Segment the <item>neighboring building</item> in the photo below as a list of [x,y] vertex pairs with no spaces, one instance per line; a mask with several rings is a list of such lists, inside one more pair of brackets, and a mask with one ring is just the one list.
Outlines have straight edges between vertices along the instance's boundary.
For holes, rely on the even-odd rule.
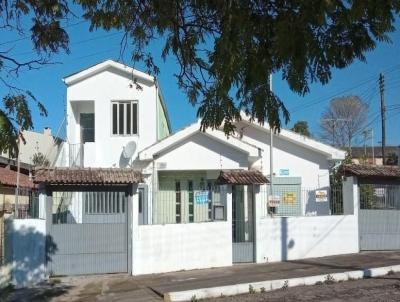
[[[382,150],[382,146],[376,146],[372,147],[352,147],[351,154],[352,158],[352,162],[356,164],[364,164],[383,165]],[[386,146],[385,149],[386,162],[385,165],[400,165],[399,159],[400,153],[400,146]]]
[[[14,212],[15,198],[17,179],[17,165],[16,161],[0,156],[0,212],[6,213],[10,213]],[[30,176],[31,170],[31,166],[21,162],[20,167],[20,180],[19,178],[20,195],[19,202],[22,212],[27,210],[34,185],[32,180]]]
[[[20,150],[19,154],[21,162],[29,165],[34,166],[34,159],[35,155],[41,154],[47,159],[49,166],[54,166],[59,154],[63,144],[63,140],[55,136],[53,136],[50,128],[46,127],[42,133],[29,130],[22,131],[22,133],[25,143],[21,142],[20,145]],[[3,156],[8,157],[6,153],[4,153]]]
[[[67,140],[58,159],[56,168],[37,171],[34,180],[41,188],[41,217],[51,221],[47,230],[57,248],[48,264],[51,272],[62,275],[115,272],[128,272],[140,274],[231,265],[238,262],[264,262],[323,256],[357,251],[357,245],[352,233],[341,233],[344,228],[357,226],[354,216],[332,216],[328,196],[330,190],[329,171],[331,167],[345,158],[345,152],[284,129],[273,137],[273,180],[270,179],[270,129],[251,122],[244,114],[242,121],[236,124],[238,134],[228,138],[221,130],[199,131],[200,123],[195,123],[171,135],[168,114],[157,82],[153,77],[121,64],[108,60],[65,78],[67,89]],[[321,216],[325,217],[309,217],[303,231],[311,236],[290,244],[291,238],[275,238],[275,232],[297,231],[303,221],[276,221],[270,217]],[[270,181],[273,181],[273,192],[270,192]]]

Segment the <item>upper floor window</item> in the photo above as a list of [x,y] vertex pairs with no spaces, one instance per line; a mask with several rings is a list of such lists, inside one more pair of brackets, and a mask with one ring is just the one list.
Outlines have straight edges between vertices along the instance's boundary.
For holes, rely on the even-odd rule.
[[138,126],[137,102],[133,101],[112,101],[112,135],[133,135],[137,134]]
[[83,143],[90,142],[94,142],[95,140],[95,130],[94,113],[81,113],[80,116],[81,136],[81,142]]

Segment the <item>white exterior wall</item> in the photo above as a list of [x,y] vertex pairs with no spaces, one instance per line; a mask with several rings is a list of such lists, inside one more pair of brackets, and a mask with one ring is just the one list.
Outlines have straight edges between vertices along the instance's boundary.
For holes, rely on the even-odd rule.
[[359,253],[358,240],[358,223],[357,216],[353,215],[345,215],[343,216],[327,216],[305,217],[284,217],[264,218],[260,220],[257,226],[256,262],[259,263],[320,257],[343,254],[355,253]]
[[[46,251],[45,247],[46,241],[46,221],[41,219],[16,219],[7,221],[7,231],[6,229],[7,242],[10,246],[8,247],[12,259],[6,259],[10,266],[12,271],[12,275],[11,282],[17,287],[22,287],[38,283],[46,279],[46,266],[45,268]],[[46,256],[51,257],[51,255]]]
[[189,138],[165,151],[156,161],[156,167],[164,166],[163,170],[185,170],[189,171],[194,170],[210,170],[233,169],[248,169],[248,156],[246,153],[236,150],[231,147],[212,139],[201,133],[197,133]]
[[[72,85],[67,88],[67,137],[69,143],[75,144],[80,142],[80,133],[79,116],[75,117],[73,110],[78,101],[94,101],[95,125],[95,147],[90,149],[95,149],[95,154],[84,154],[91,157],[87,162],[85,158],[85,163],[93,167],[125,167],[126,163],[121,162],[121,154],[125,145],[131,141],[135,141],[137,145],[137,150],[132,158],[136,157],[137,151],[142,149],[156,142],[157,126],[156,115],[156,86],[152,83],[139,81],[142,90],[138,90],[131,80],[125,76],[113,72],[109,69],[85,79]],[[120,101],[138,100],[138,135],[120,136],[112,136],[111,103],[113,100]],[[78,112],[86,112],[83,108]]]
[[226,221],[179,224],[155,225],[138,225],[138,211],[137,194],[133,195],[132,244],[132,275],[159,273],[183,270],[228,266],[232,265],[232,196],[230,187],[224,187],[223,191],[228,193],[220,198],[225,198],[226,206]]
[[[329,162],[326,156],[303,147],[279,137],[279,133],[273,136],[273,172],[277,178],[282,176],[279,173],[280,169],[289,169],[289,177],[302,177],[302,187],[309,188],[321,188],[329,186]],[[244,127],[242,140],[263,149],[262,160],[257,161],[252,168],[257,168],[262,171],[265,175],[269,175],[270,171],[270,135],[264,131],[239,123],[238,128]]]
[[263,216],[262,212],[263,202],[262,195],[256,192],[255,201],[256,255],[256,262],[260,263],[321,257],[344,254],[359,253],[358,211],[353,209],[358,209],[358,195],[357,186],[354,178],[348,178],[343,187],[343,199],[344,215],[320,216],[280,217]]
[[217,267],[228,266],[232,265],[232,253],[231,222],[223,221],[225,222],[213,222],[159,225],[147,225],[139,226],[137,237],[133,245],[133,275],[159,273],[183,270]]

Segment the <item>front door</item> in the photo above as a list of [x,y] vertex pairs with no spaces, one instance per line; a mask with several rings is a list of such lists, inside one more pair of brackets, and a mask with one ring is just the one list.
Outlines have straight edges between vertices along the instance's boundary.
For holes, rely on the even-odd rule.
[[253,186],[232,186],[232,231],[233,253],[233,262],[235,263],[254,262],[254,221]]

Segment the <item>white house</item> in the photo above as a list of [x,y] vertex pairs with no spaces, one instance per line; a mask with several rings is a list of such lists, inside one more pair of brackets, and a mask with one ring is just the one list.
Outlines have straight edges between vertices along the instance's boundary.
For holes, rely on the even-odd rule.
[[228,137],[220,130],[201,132],[197,122],[171,135],[167,110],[157,80],[150,76],[114,61],[106,61],[64,78],[67,88],[67,142],[59,159],[57,168],[38,171],[34,181],[41,185],[41,217],[46,219],[46,231],[56,247],[48,257],[47,270],[58,275],[118,272],[141,274],[232,265],[238,262],[268,262],[358,252],[358,234],[347,230],[358,227],[352,199],[339,199],[346,211],[340,215],[333,215],[328,168],[344,159],[345,152],[284,129],[273,137],[273,184],[271,193],[270,178],[270,128],[252,122],[245,116],[236,125],[238,134]]

